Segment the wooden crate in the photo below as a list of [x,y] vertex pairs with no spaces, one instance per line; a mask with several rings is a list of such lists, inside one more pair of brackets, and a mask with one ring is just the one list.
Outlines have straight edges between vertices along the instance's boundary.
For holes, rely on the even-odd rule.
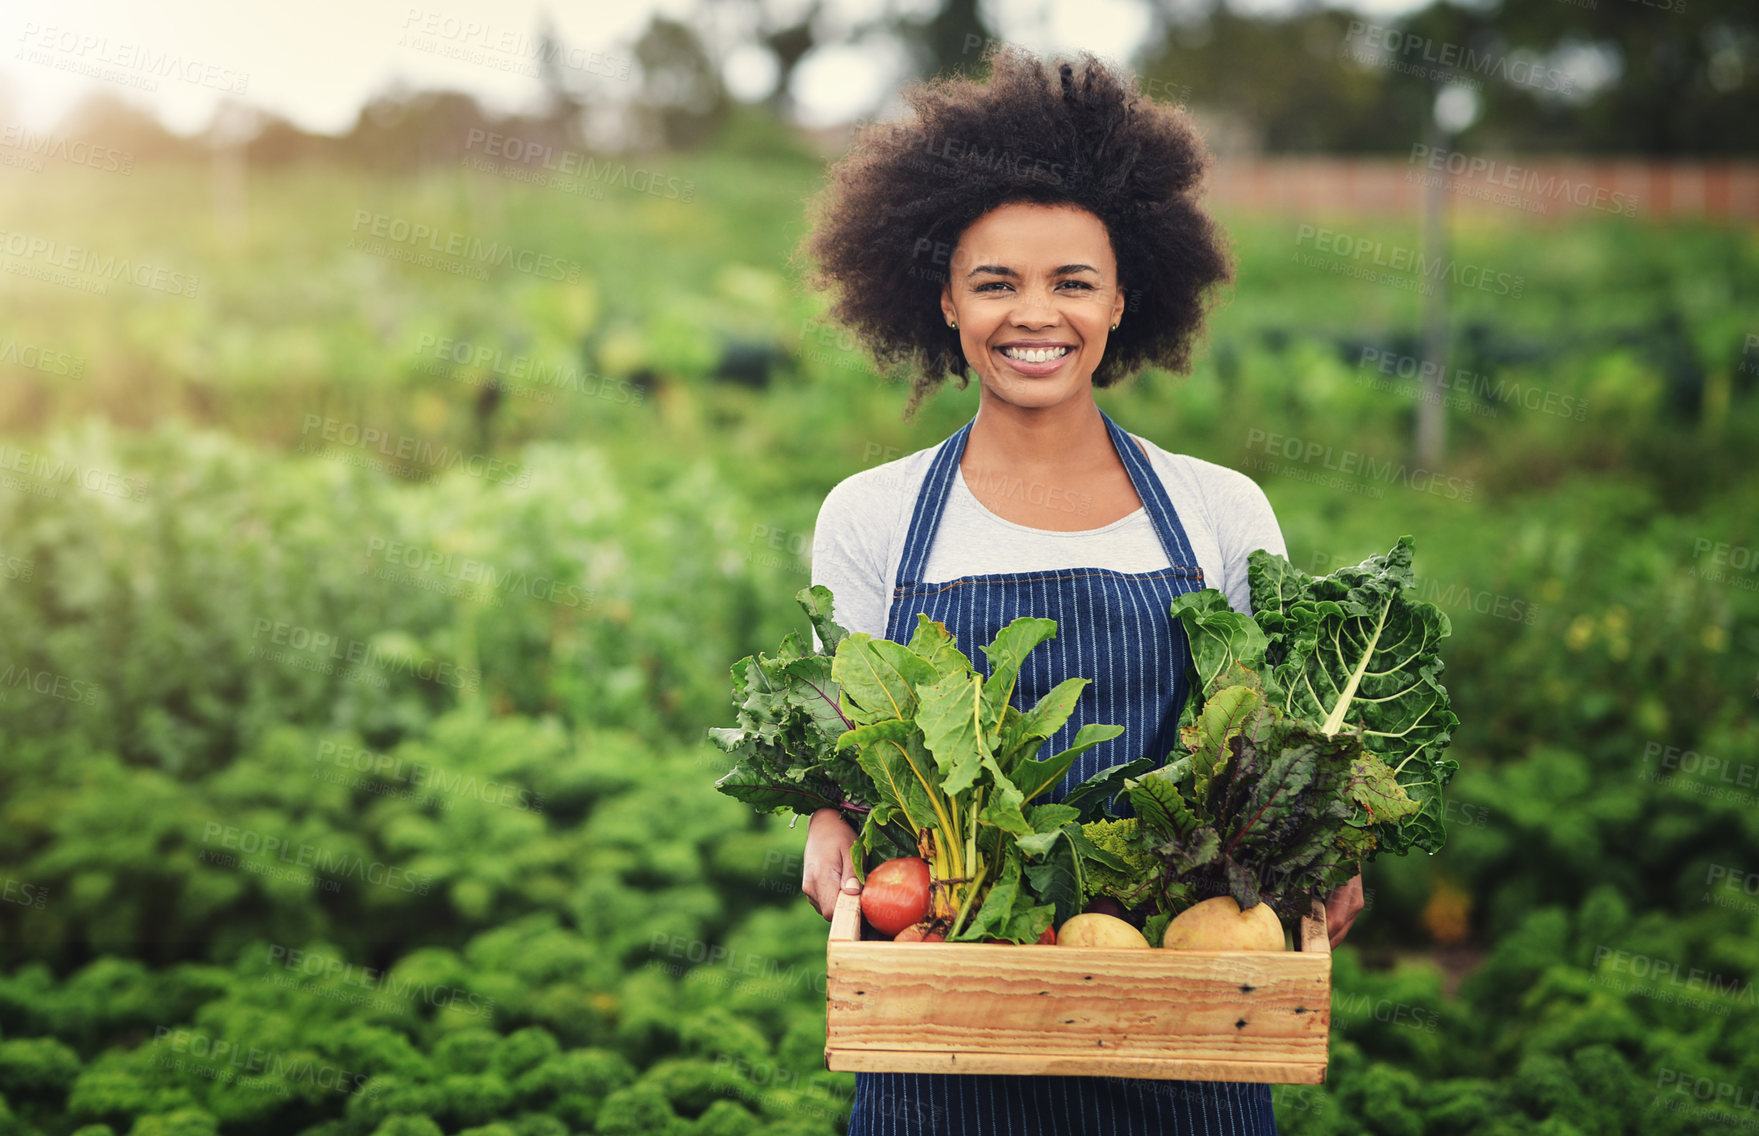
[[859,896],[839,894],[827,945],[827,1069],[841,1071],[1111,1076],[1236,1082],[1319,1083],[1324,1080],[1329,1041],[1331,957],[1322,903],[1299,922],[1298,950],[1285,952],[1141,950],[1005,944],[862,941]]

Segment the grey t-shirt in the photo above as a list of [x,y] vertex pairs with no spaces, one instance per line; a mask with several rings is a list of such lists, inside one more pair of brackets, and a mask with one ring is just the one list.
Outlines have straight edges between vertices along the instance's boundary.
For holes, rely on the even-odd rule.
[[[813,536],[811,582],[832,590],[835,620],[846,629],[883,637],[914,505],[937,447],[930,446],[895,460],[850,475],[830,490],[820,508]],[[1137,574],[1170,566],[1145,507],[1100,528],[1069,532],[1037,529],[1006,520],[979,503],[961,473],[953,478],[944,512],[923,573],[925,581],[943,581],[974,574],[1096,567]],[[1205,586],[1220,589],[1236,611],[1251,611],[1246,558],[1256,548],[1287,555],[1281,531],[1264,491],[1244,473],[1191,456],[1171,453],[1146,439],[1140,439],[1169,497],[1204,573]],[[1070,488],[1017,481],[984,486],[987,495],[1016,495],[1081,514],[1086,506],[1083,495]]]

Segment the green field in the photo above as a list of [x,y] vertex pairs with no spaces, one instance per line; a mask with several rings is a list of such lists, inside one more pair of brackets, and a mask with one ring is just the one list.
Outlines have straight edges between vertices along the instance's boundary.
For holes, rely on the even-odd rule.
[[[767,153],[663,157],[654,166],[695,184],[689,202],[606,185],[598,199],[462,169],[397,180],[334,168],[252,169],[241,205],[217,206],[206,167],[44,171],[0,180],[0,748],[0,1135],[838,1134],[846,1127],[854,1077],[823,1070],[824,923],[798,896],[804,829],[752,813],[711,788],[726,762],[704,731],[730,720],[728,664],[796,628],[818,503],[841,477],[939,441],[976,411],[976,390],[944,390],[905,424],[903,387],[881,381],[787,266],[822,167],[772,146]],[[1231,216],[1220,202],[1240,264],[1191,377],[1149,373],[1098,398],[1120,424],[1169,448],[1248,470],[1266,487],[1297,565],[1327,571],[1415,534],[1420,589],[1453,619],[1446,680],[1460,719],[1446,850],[1369,867],[1370,905],[1338,955],[1328,1084],[1276,1089],[1281,1130],[1299,1135],[1737,1133],[1759,1121],[1759,523],[1759,233],[1611,218],[1524,229],[1518,214],[1455,224],[1453,255],[1521,281],[1520,296],[1455,287],[1448,457],[1428,471],[1410,461],[1419,302],[1414,291],[1302,263],[1304,224],[1415,249],[1416,223]]]

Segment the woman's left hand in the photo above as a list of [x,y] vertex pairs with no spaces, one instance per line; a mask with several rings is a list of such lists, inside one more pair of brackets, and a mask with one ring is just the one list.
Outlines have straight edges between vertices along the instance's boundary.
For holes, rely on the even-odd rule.
[[1329,934],[1330,946],[1335,949],[1343,942],[1356,917],[1365,907],[1361,873],[1359,873],[1347,883],[1333,890],[1326,899],[1325,906]]

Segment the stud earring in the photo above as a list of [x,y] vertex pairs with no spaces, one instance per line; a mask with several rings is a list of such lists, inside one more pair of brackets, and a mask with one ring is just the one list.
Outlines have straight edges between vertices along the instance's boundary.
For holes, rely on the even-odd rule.
[[1119,324],[1115,323],[1111,325],[1111,330],[1115,331],[1119,328]]
[[950,321],[949,327],[956,330],[958,326],[956,321]]

